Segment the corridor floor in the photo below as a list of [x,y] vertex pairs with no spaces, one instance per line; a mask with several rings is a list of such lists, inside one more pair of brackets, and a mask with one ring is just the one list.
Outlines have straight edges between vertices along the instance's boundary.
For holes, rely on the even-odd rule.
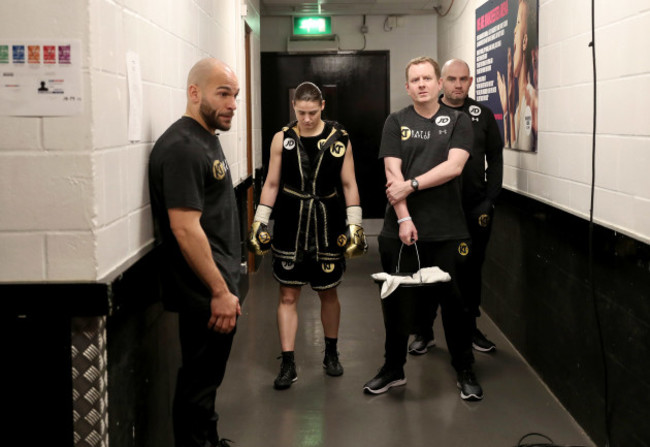
[[[380,270],[376,237],[369,237],[370,249],[368,255],[350,261],[339,292],[342,310],[339,344],[340,358],[346,372],[340,377],[325,376],[322,366],[324,343],[317,295],[309,288],[303,288],[299,309],[299,325],[296,343],[297,380],[290,389],[282,391],[273,390],[272,383],[280,368],[280,349],[276,323],[278,287],[271,273],[270,256],[265,257],[258,271],[251,275],[249,292],[245,301],[225,379],[217,398],[220,434],[235,441],[234,447],[386,447],[391,446],[490,447],[515,447],[521,437],[531,432],[542,433],[559,445],[595,446],[485,314],[479,319],[479,328],[498,345],[495,354],[476,353],[475,371],[484,391],[483,402],[465,402],[460,399],[454,372],[450,364],[439,317],[435,323],[436,346],[423,356],[409,356],[405,369],[408,383],[376,397],[362,393],[362,385],[375,375],[383,362],[384,332],[378,290],[369,275]],[[540,437],[528,437],[525,443],[549,442]]]

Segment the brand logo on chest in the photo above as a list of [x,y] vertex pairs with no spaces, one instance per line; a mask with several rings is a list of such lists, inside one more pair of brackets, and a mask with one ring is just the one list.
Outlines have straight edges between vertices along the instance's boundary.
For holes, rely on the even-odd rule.
[[430,130],[414,130],[409,128],[405,126],[401,126],[401,140],[404,141],[411,139],[429,140],[431,135]]
[[442,127],[445,126],[449,125],[451,123],[451,119],[449,116],[443,115],[442,116],[438,116],[435,120],[435,124]]

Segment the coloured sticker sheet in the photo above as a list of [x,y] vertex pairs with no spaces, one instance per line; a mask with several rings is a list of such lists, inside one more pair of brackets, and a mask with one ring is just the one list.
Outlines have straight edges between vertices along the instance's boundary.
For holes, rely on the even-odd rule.
[[82,61],[80,40],[62,40],[58,39],[38,40],[0,40],[0,115],[17,116],[63,116],[80,114],[83,110]]

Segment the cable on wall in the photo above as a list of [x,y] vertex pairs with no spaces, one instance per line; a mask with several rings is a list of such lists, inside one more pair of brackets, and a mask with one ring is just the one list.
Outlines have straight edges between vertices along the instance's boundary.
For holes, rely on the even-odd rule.
[[443,17],[444,17],[449,14],[450,11],[455,1],[456,0],[452,0],[446,12],[442,13],[440,12],[441,10],[441,5],[434,7],[434,9],[438,15],[438,16]]
[[[520,439],[515,447],[584,447],[586,446],[568,445],[564,445],[554,444],[551,438],[543,434],[539,433],[532,432],[525,435]],[[525,439],[529,437],[533,437],[534,436],[543,438],[549,442],[538,443],[540,442],[528,443],[522,443]]]
[[594,240],[593,242],[595,190],[596,166],[597,104],[597,72],[596,55],[595,32],[595,0],[591,0],[591,42],[588,44],[592,51],[593,89],[592,159],[592,173],[590,195],[590,207],[588,239],[589,251],[589,277],[591,297],[597,330],[603,370],[604,392],[605,426],[605,447],[610,447],[611,418],[609,393],[609,377],[607,361],[600,314],[597,303],[594,280],[593,261],[594,255],[593,250]]
[[[594,243],[593,238],[594,220],[593,222],[595,197],[596,157],[597,111],[597,71],[596,56],[595,33],[595,0],[591,0],[591,40],[589,44],[592,51],[593,95],[592,151],[590,198],[590,206],[588,240],[588,270],[591,299],[595,316],[601,359],[603,368],[605,419],[605,447],[611,447],[610,435],[611,431],[611,418],[609,398],[609,376],[600,313],[598,309],[594,281],[593,260],[594,256],[593,249]],[[571,446],[561,446],[554,444],[552,440],[545,435],[538,433],[528,433],[521,438],[516,447],[573,447]],[[532,436],[539,436],[550,442],[546,443],[521,444],[525,438]]]

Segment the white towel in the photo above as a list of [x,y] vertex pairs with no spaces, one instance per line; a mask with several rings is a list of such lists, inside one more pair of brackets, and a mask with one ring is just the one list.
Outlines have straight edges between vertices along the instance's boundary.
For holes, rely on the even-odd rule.
[[394,275],[383,272],[372,274],[372,278],[378,281],[383,281],[381,292],[381,298],[384,299],[397,289],[397,287],[403,284],[430,284],[438,282],[447,282],[451,280],[451,276],[446,272],[437,267],[424,267],[410,276],[404,276]]

